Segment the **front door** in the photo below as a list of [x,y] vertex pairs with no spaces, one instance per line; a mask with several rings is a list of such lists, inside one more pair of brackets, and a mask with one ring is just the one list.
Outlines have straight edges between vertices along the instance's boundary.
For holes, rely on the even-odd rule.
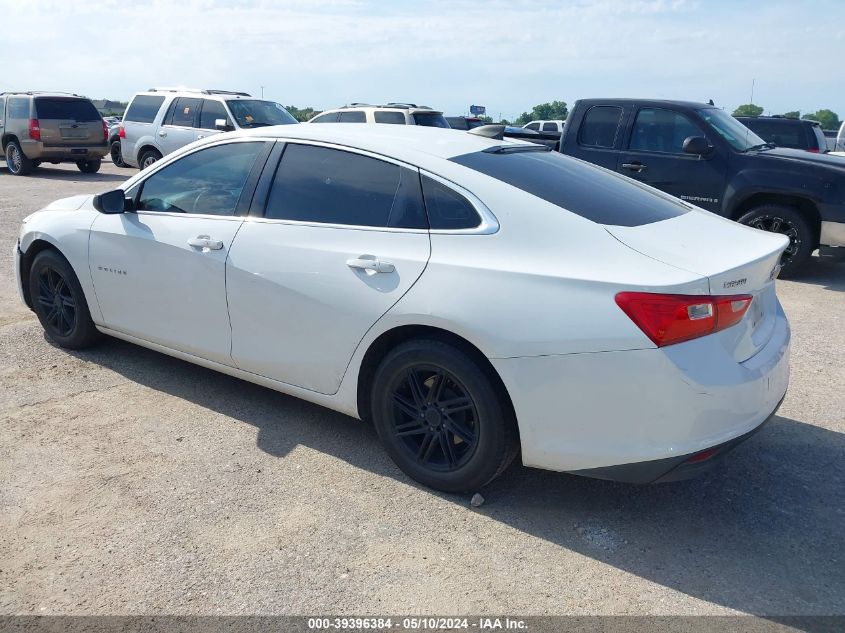
[[214,146],[194,152],[154,172],[129,194],[134,195],[136,211],[117,215],[99,215],[92,226],[89,245],[89,263],[97,297],[106,327],[175,349],[218,362],[230,364],[231,334],[226,300],[225,265],[233,239],[244,219],[236,214],[242,193],[251,198],[251,189],[245,185],[257,158],[264,149],[264,142],[234,142]]
[[727,165],[723,157],[716,150],[709,156],[701,156],[684,153],[682,148],[684,140],[691,136],[707,137],[705,131],[684,113],[660,108],[640,108],[623,151],[619,154],[616,168],[618,172],[710,211],[719,212],[722,202],[721,197],[724,191]]
[[360,153],[309,144],[287,144],[273,179],[263,218],[247,218],[237,236],[227,265],[227,286],[233,338],[232,357],[239,368],[286,383],[327,394],[336,392],[354,351],[370,327],[402,297],[421,275],[431,251],[418,171]]

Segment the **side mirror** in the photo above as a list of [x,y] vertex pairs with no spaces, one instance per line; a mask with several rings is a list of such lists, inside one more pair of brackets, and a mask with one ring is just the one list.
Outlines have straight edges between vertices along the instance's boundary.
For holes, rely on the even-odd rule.
[[118,189],[93,196],[93,204],[94,208],[101,213],[108,214],[123,214],[127,209],[127,202],[123,190]]
[[685,139],[682,146],[682,149],[684,153],[692,154],[701,156],[709,154],[712,149],[712,147],[704,137],[696,136],[690,136]]
[[233,126],[225,119],[215,119],[215,129],[223,132],[230,131],[234,130],[234,126]]

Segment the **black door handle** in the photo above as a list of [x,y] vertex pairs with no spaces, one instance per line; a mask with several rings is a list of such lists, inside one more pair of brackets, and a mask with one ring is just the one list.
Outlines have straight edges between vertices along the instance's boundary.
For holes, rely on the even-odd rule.
[[636,161],[629,163],[623,163],[622,166],[624,168],[632,171],[641,172],[647,169],[647,165],[642,164],[641,162]]

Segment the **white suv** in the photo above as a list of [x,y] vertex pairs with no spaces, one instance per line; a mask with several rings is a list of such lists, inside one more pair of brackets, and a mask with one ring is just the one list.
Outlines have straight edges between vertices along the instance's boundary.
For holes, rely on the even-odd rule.
[[181,88],[152,88],[134,96],[127,109],[120,127],[120,153],[124,163],[143,169],[170,153],[194,141],[220,132],[266,126],[297,123],[296,119],[281,105],[276,102],[253,98],[248,93],[217,90],[205,90]]
[[523,126],[523,128],[544,132],[553,132],[562,133],[565,124],[565,120],[534,120]]
[[332,122],[347,123],[373,123],[407,125],[413,125],[444,128],[450,127],[442,113],[426,106],[420,106],[410,103],[390,103],[383,105],[376,105],[360,103],[353,103],[340,108],[325,111],[309,120],[308,123],[328,123]]

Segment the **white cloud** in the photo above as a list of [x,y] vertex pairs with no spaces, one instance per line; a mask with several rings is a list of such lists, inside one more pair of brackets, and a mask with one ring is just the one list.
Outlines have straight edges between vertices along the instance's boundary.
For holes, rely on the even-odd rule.
[[128,98],[133,92],[155,85],[180,85],[240,89],[258,93],[264,84],[266,96],[288,103],[326,108],[346,101],[413,100],[460,113],[472,102],[486,104],[492,113],[513,116],[539,102],[593,96],[636,96],[708,99],[730,106],[748,101],[752,77],[757,79],[756,101],[774,111],[831,107],[845,117],[845,92],[841,87],[841,59],[845,58],[845,2],[812,3],[812,10],[796,1],[761,4],[645,0],[578,2],[511,1],[379,2],[314,0],[301,2],[182,0],[130,4],[114,0],[84,6],[57,1],[0,0],[9,24],[38,25],[36,48],[31,27],[8,30],[0,55],[0,89],[41,88],[68,90],[95,96]]

